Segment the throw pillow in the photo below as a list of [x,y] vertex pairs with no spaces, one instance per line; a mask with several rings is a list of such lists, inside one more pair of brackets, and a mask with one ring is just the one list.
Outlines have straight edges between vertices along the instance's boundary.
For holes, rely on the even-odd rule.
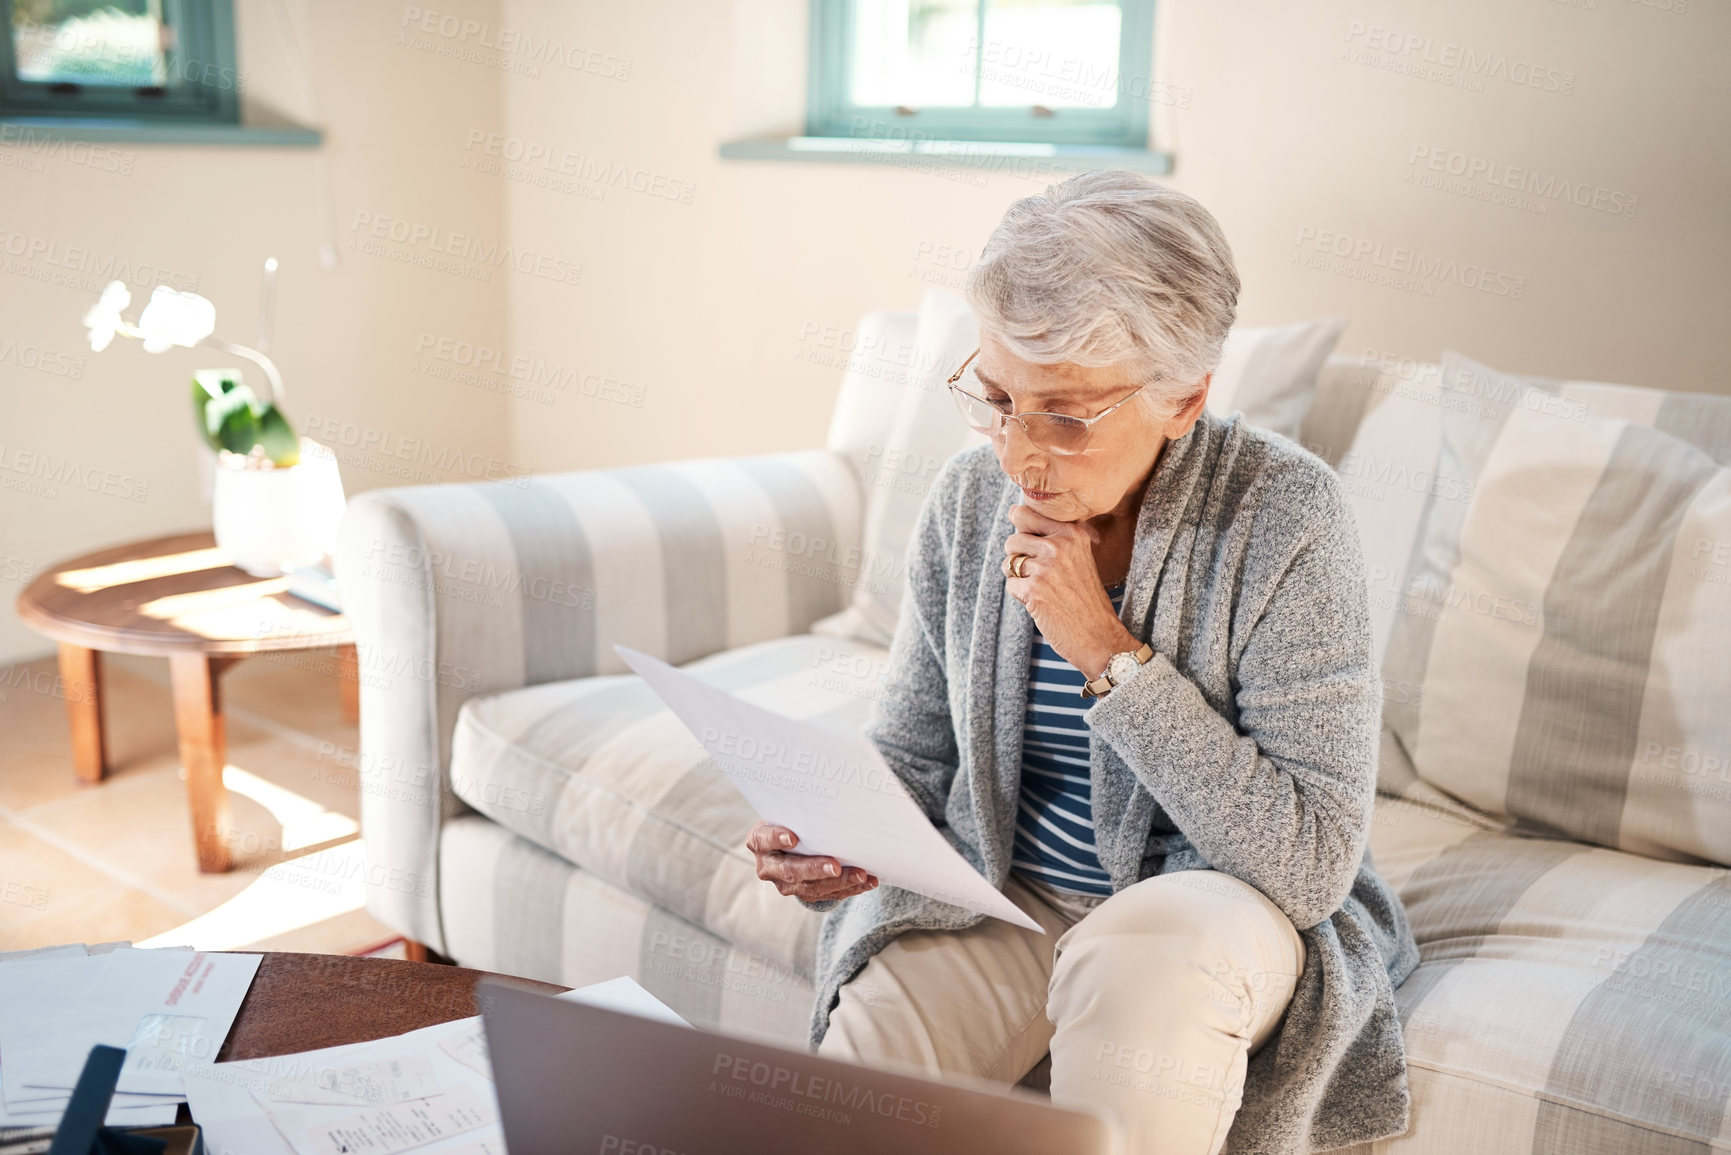
[[[1578,397],[1594,391],[1582,385],[1551,392],[1448,352],[1443,360],[1437,476],[1459,481],[1453,493],[1431,496],[1408,565],[1384,660],[1384,678],[1416,692],[1385,698],[1384,723],[1421,779],[1487,814],[1512,818],[1518,831],[1584,841],[1661,858],[1731,863],[1731,662],[1731,471],[1707,451],[1626,416],[1599,416]],[[1600,405],[1629,407],[1634,397],[1599,390]]]
[[[849,452],[861,482],[864,505],[860,564],[848,607],[813,624],[810,632],[887,647],[893,636],[905,580],[905,553],[917,515],[942,463],[959,451],[986,440],[963,421],[946,386],[947,378],[978,345],[978,324],[962,298],[936,288],[926,292],[915,323],[911,346],[883,374],[897,385],[894,418],[879,438],[854,439]],[[836,448],[847,435],[832,426],[831,448]]]
[[1235,328],[1229,333],[1210,386],[1207,409],[1220,418],[1240,409],[1248,422],[1296,439],[1314,401],[1319,373],[1347,325],[1346,318],[1326,318],[1277,327]]

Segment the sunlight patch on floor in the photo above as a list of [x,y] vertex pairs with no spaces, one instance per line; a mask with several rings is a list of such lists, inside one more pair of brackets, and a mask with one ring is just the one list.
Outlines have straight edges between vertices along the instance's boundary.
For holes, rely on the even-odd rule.
[[364,841],[357,839],[275,865],[263,871],[249,887],[209,912],[153,938],[134,944],[141,947],[186,946],[201,950],[233,950],[362,908],[365,901]]
[[228,790],[249,798],[267,810],[281,827],[280,850],[288,851],[313,846],[358,834],[360,825],[353,819],[229,763],[223,770],[223,783]]

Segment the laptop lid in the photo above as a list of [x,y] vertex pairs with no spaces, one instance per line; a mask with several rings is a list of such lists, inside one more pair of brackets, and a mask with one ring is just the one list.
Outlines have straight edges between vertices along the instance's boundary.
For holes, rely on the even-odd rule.
[[512,1155],[587,1153],[602,1155],[731,1155],[736,1152],[931,1155],[965,1152],[1113,1155],[1123,1150],[1117,1127],[1101,1117],[1058,1108],[1032,1094],[930,1081],[528,992],[485,979],[477,987],[507,1146]]

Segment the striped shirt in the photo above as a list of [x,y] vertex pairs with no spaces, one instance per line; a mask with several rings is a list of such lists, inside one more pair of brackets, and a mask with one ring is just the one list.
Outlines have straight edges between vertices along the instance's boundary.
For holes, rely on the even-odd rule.
[[[1039,633],[1035,626],[1023,732],[1018,814],[1012,853],[1012,869],[1064,892],[1104,896],[1112,895],[1111,883],[1096,854],[1091,799],[1089,732],[1082,715],[1099,699],[1080,697],[1086,676],[1058,655]],[[1120,610],[1125,585],[1121,583],[1107,588],[1115,611]]]

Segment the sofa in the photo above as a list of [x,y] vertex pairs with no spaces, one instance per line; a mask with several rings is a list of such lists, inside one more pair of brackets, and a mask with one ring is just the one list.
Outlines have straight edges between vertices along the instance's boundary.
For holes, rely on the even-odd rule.
[[[411,940],[465,965],[576,986],[628,974],[695,1025],[799,1047],[806,1037],[818,916],[758,880],[742,842],[755,817],[695,741],[610,648],[618,642],[658,656],[752,702],[842,732],[857,733],[872,705],[901,578],[894,540],[942,458],[972,443],[941,389],[946,368],[971,339],[953,301],[868,315],[854,332],[828,437],[823,448],[367,492],[349,502],[335,565],[362,662],[359,777],[370,912]],[[1722,753],[1611,731],[1589,693],[1585,720],[1566,716],[1579,684],[1527,654],[1525,682],[1505,670],[1509,636],[1556,612],[1543,598],[1477,590],[1429,615],[1414,570],[1446,529],[1464,566],[1484,547],[1469,511],[1527,477],[1570,472],[1554,465],[1503,469],[1479,432],[1442,429],[1464,395],[1511,427],[1546,405],[1599,414],[1578,424],[1593,445],[1608,421],[1718,426],[1724,405],[1663,417],[1664,398],[1536,378],[1437,391],[1447,365],[1328,355],[1343,323],[1303,333],[1301,384],[1239,388],[1236,407],[1279,426],[1337,468],[1362,520],[1378,620],[1387,712],[1370,854],[1405,901],[1423,961],[1399,990],[1413,1099],[1410,1129],[1368,1152],[1694,1152],[1731,1148],[1731,896]],[[1550,730],[1586,725],[1583,751],[1621,742],[1667,773],[1687,775],[1682,822],[1630,817],[1653,800],[1624,785],[1621,821],[1603,822],[1604,775],[1559,803],[1545,791],[1572,773],[1536,754],[1489,786],[1471,745],[1505,713],[1534,714],[1543,754]],[[1484,585],[1543,531],[1519,526],[1515,549],[1491,546]],[[1720,695],[1730,651],[1708,656],[1699,694]],[[1412,621],[1425,624],[1430,666],[1403,651]],[[1467,701],[1464,725],[1450,711],[1490,684],[1507,710]],[[1724,465],[1727,446],[1690,449],[1697,470]],[[1726,711],[1723,696],[1674,713]],[[1587,685],[1616,679],[1589,662]],[[1541,429],[1540,450],[1570,452]]]

